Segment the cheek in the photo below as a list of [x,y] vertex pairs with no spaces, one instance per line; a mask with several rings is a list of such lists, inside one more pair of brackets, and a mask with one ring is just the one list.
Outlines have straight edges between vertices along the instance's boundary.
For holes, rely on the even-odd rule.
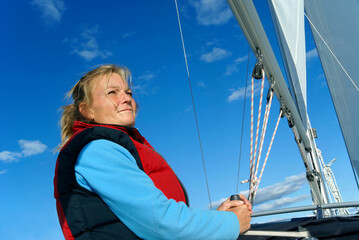
[[132,107],[134,111],[134,114],[136,114],[137,110],[137,105],[135,101],[133,99],[132,102]]
[[93,105],[95,112],[97,115],[101,115],[105,114],[114,108],[112,103],[108,100],[110,99],[102,99],[95,102],[97,103]]

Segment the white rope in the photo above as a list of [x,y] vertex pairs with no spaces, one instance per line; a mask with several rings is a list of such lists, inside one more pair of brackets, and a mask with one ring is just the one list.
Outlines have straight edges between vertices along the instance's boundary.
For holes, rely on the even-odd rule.
[[258,142],[259,131],[261,116],[262,102],[263,98],[263,94],[265,78],[264,70],[262,70],[262,75],[263,73],[261,88],[260,98],[258,112],[257,122],[256,135],[254,147],[254,161],[256,161],[257,154],[257,150]]
[[265,167],[268,159],[269,154],[271,150],[272,145],[276,134],[277,130],[282,114],[282,109],[279,114],[275,128],[269,145],[266,155],[259,178],[258,177],[258,181],[255,191],[254,189],[254,193],[253,200],[254,200],[256,193],[258,189],[259,184],[263,174],[264,170]]
[[253,169],[254,164],[253,159],[253,120],[254,116],[253,112],[254,106],[254,79],[252,76],[251,83],[251,123],[250,140],[250,186],[252,181],[253,176],[253,172],[254,168]]
[[258,168],[259,170],[259,165],[263,147],[264,140],[267,128],[269,116],[270,111],[273,98],[273,91],[270,90],[269,100],[268,101],[266,105],[261,133],[260,143],[258,151],[258,157],[253,159],[253,166],[256,165],[254,174],[253,172],[251,173],[252,179],[251,177],[250,182],[249,201],[253,204],[257,190],[263,174],[268,158],[271,149],[277,130],[282,114],[282,110],[280,111],[274,131],[267,151],[265,159],[260,172],[259,178],[257,178]]
[[269,101],[266,105],[266,106],[263,123],[261,135],[261,138],[260,143],[258,156],[256,169],[255,174],[256,177],[258,172],[261,155],[263,147],[264,140],[266,132],[269,115],[270,110],[273,97],[273,93],[271,90],[270,94],[270,98]]
[[355,83],[351,77],[345,69],[334,53],[326,42],[317,29],[306,14],[305,12],[304,14],[305,16],[311,25],[323,42],[334,58],[342,69],[349,79],[356,89],[358,92],[359,90],[359,88]]
[[260,98],[258,110],[257,124],[255,141],[254,148],[254,157],[253,154],[253,119],[254,91],[254,81],[252,76],[252,82],[251,111],[251,146],[250,175],[250,182],[249,201],[253,200],[252,199],[252,195],[251,194],[253,191],[256,180],[256,178],[254,174],[255,170],[254,166],[256,165],[257,148],[258,144],[259,128],[260,124],[261,112],[262,105],[263,93],[265,77],[265,73],[263,69],[262,70],[262,80]]

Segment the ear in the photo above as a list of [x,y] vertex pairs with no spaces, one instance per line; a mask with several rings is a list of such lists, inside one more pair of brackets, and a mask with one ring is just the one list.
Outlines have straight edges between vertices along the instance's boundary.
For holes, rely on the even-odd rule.
[[94,119],[93,114],[91,110],[87,105],[85,102],[81,102],[83,103],[80,103],[79,108],[80,113],[86,118],[90,120],[93,120]]

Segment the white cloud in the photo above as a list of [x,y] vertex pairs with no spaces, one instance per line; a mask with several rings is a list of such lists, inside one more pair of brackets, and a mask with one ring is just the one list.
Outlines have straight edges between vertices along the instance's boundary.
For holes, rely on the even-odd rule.
[[202,81],[201,81],[197,83],[197,86],[204,88],[206,87],[206,84]]
[[21,152],[24,157],[35,155],[42,153],[47,149],[47,146],[39,141],[37,140],[33,141],[25,140],[19,140],[19,143],[20,147],[22,150]]
[[234,60],[234,62],[240,63],[243,62],[248,59],[248,56],[244,56],[240,57]]
[[71,40],[67,39],[64,40],[65,43],[70,43],[74,53],[78,55],[88,61],[90,61],[98,57],[104,59],[114,54],[111,52],[105,49],[101,49],[96,38],[98,34],[98,26],[96,25],[95,27],[89,28],[84,29],[82,33],[81,34],[81,38],[80,42],[77,38]]
[[125,39],[133,36],[133,34],[134,36],[136,32],[132,31],[134,32],[129,32],[122,34],[122,38]]
[[194,0],[190,2],[193,7],[195,8],[196,12],[196,19],[199,24],[208,26],[209,25],[219,25],[227,23],[232,16],[232,13],[225,1],[213,0],[206,0],[194,1]]
[[308,195],[300,195],[302,196],[295,197],[291,197],[283,198],[273,201],[269,203],[265,203],[255,207],[255,211],[265,211],[270,210],[277,209],[281,207],[287,206],[294,203],[305,200],[310,198],[310,196]]
[[39,141],[37,140],[32,141],[26,140],[19,140],[18,142],[20,146],[21,150],[21,152],[17,152],[5,151],[0,152],[0,161],[7,163],[19,161],[20,158],[26,157],[39,154],[44,152],[47,148],[47,146]]
[[143,95],[153,95],[157,93],[159,88],[160,87],[155,87],[151,82],[156,76],[156,75],[150,72],[146,72],[146,73],[140,76],[136,77],[134,77],[134,79],[132,82],[132,89],[137,93]]
[[154,78],[155,76],[155,75],[151,73],[147,73],[143,75],[142,75],[136,78],[143,80],[141,79],[145,80],[149,80]]
[[[305,172],[300,174],[291,176],[285,178],[284,182],[276,183],[273,185],[268,186],[264,188],[259,188],[256,194],[255,201],[256,211],[262,211],[278,207],[282,207],[290,204],[310,198],[311,197],[307,195],[303,195],[298,197],[286,198],[282,198],[282,197],[290,194],[302,188],[302,187],[307,181],[305,176]],[[218,207],[222,202],[229,197],[223,198],[218,201],[212,202],[212,208],[214,209]],[[247,197],[249,192],[248,190],[239,193]],[[272,200],[276,200],[273,203],[263,204]]]
[[23,157],[22,156],[21,153],[15,152],[6,151],[2,151],[1,153],[0,151],[0,161],[1,161],[5,163],[15,162],[19,160],[19,158]]
[[[245,92],[245,87],[241,87],[241,88],[231,90],[231,94],[228,96],[227,101],[230,102],[244,98]],[[254,83],[254,95],[255,95],[260,92],[261,84],[261,83],[262,82],[258,81]],[[249,97],[251,96],[251,87],[248,83],[246,96]]]
[[306,60],[309,61],[314,58],[316,58],[318,55],[317,49],[315,48],[307,52],[306,53]]
[[[244,97],[245,92],[245,88],[244,87],[233,91],[227,99],[228,102],[232,102],[241,98]],[[247,94],[248,96],[248,92],[249,92],[247,89]]]
[[302,187],[307,181],[305,176],[305,172],[300,174],[296,175],[285,178],[285,182],[277,183],[273,185],[263,188],[259,188],[256,195],[255,199],[255,203],[258,204],[266,202],[271,200],[280,198],[284,196],[292,193],[302,188]]
[[42,17],[44,20],[46,24],[50,24],[59,23],[66,8],[64,2],[60,0],[33,0],[31,3],[37,7],[41,11]]
[[4,174],[8,172],[8,169],[5,169],[0,171],[0,175]]
[[[229,198],[222,198],[219,200],[211,203],[212,208],[210,209],[217,209],[224,201],[228,199]],[[209,206],[208,208],[210,208]]]
[[238,65],[246,60],[247,60],[248,57],[247,56],[243,56],[241,57],[240,57],[234,60],[234,62],[226,66],[226,72],[224,74],[225,76],[229,76],[233,74],[231,73],[238,72]]
[[226,66],[226,70],[224,74],[225,76],[229,76],[233,74],[234,72],[238,72],[238,65],[237,63],[234,63],[230,64]]
[[231,52],[228,51],[223,49],[214,47],[211,52],[205,53],[201,55],[200,59],[203,61],[208,63],[216,61],[222,60],[230,56],[231,56]]
[[193,106],[192,105],[188,106],[185,110],[185,112],[192,112],[193,110]]

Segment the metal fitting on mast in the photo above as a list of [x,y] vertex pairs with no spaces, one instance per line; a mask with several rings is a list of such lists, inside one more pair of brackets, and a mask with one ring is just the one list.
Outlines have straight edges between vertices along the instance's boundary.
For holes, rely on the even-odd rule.
[[268,102],[271,94],[274,90],[275,80],[274,82],[273,76],[270,76],[268,80],[270,84],[270,87],[269,87],[266,99],[267,99],[267,104]]
[[257,79],[261,79],[263,78],[262,69],[263,71],[262,55],[258,47],[257,49],[257,54],[256,52],[257,57],[257,61],[254,67],[252,74],[253,78]]
[[281,109],[284,114],[287,118],[289,127],[292,128],[295,126],[295,123],[293,118],[292,117],[291,112],[286,106],[283,98],[281,97],[280,96]]

